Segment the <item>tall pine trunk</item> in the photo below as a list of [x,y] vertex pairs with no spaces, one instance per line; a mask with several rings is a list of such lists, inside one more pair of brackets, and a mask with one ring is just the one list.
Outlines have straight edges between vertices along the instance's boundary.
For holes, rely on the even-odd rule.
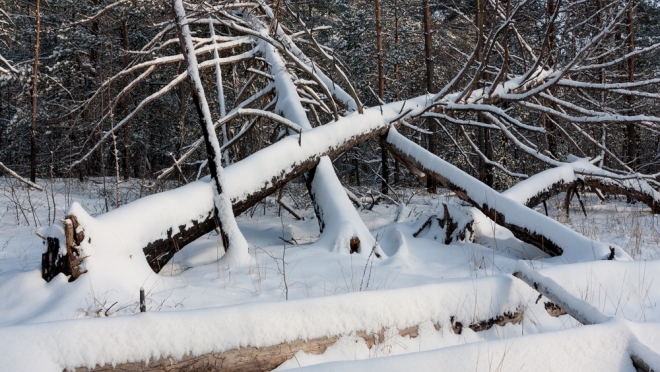
[[[636,128],[634,123],[628,123],[626,126],[627,133],[626,137],[627,141],[626,146],[627,161],[630,168],[635,169],[638,162],[638,138]],[[633,13],[633,1],[629,0],[626,18],[627,18],[627,41],[626,39],[628,53],[633,52],[635,47],[634,38]],[[627,59],[627,80],[631,83],[635,81],[634,72],[635,74],[635,60],[634,56]],[[628,110],[627,115],[634,115],[634,99],[633,95],[628,95],[627,100]]]
[[[426,77],[427,89],[427,93],[433,93],[434,91],[433,80],[434,68],[432,48],[432,40],[431,21],[429,0],[423,0],[422,4],[423,8],[423,25],[425,45]],[[428,151],[436,155],[436,136],[437,126],[435,120],[428,120],[430,133],[428,139]],[[429,193],[437,193],[437,185],[436,180],[432,177],[427,177],[427,189]]]
[[[384,89],[385,84],[384,69],[383,41],[381,19],[381,5],[380,0],[375,0],[376,34],[377,65],[378,71],[378,94],[381,101],[384,99]],[[381,152],[381,169],[382,173],[381,191],[384,195],[388,193],[388,183],[389,173],[387,151],[382,145],[380,146]]]
[[41,21],[40,10],[40,0],[36,0],[36,15],[35,38],[32,84],[32,98],[31,127],[31,133],[30,142],[31,146],[30,161],[30,181],[35,183],[36,177],[36,169],[37,147],[36,139],[37,123],[37,96],[38,74],[39,53],[40,41],[40,25]]

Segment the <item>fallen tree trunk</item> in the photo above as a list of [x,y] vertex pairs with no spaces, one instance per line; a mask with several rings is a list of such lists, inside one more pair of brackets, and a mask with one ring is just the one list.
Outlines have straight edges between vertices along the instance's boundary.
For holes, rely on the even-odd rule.
[[[428,176],[436,179],[445,187],[454,192],[458,197],[474,206],[496,223],[510,230],[521,241],[531,244],[552,256],[562,256],[567,262],[576,262],[602,259],[608,256],[610,252],[610,246],[606,244],[592,240],[564,226],[558,222],[534,211],[516,201],[506,197],[459,169],[427,151],[418,145],[399,134],[393,127],[384,142],[390,152],[412,164]],[[622,249],[617,249],[617,257],[628,257]]]
[[[241,304],[183,311],[156,311],[125,316],[113,316],[101,319],[75,319],[53,323],[46,327],[39,323],[0,328],[0,348],[8,359],[4,364],[32,366],[31,370],[80,370],[76,367],[132,370],[126,366],[132,364],[134,371],[149,368],[164,370],[171,364],[183,367],[198,362],[202,371],[206,360],[216,363],[215,370],[238,370],[241,363],[251,370],[258,370],[260,358],[281,363],[298,350],[321,352],[337,338],[353,335],[363,338],[368,347],[384,342],[381,347],[391,346],[392,336],[423,336],[442,329],[449,332],[453,322],[478,330],[521,320],[520,315],[537,298],[535,292],[511,276],[500,276],[457,280],[405,288],[356,292],[296,300]],[[488,300],[488,295],[498,293],[497,301]],[[131,282],[139,285],[142,281],[135,277]],[[89,277],[96,274],[98,270],[90,270]],[[89,345],[100,345],[90,349]]]
[[[436,284],[415,288],[389,290],[378,293],[363,292],[340,295],[333,298],[315,298],[270,304],[268,317],[263,317],[263,305],[253,304],[239,305],[239,310],[228,307],[213,309],[193,310],[191,315],[156,313],[147,314],[159,322],[171,321],[183,330],[181,338],[165,344],[148,344],[150,348],[143,348],[138,360],[119,356],[112,359],[115,363],[108,362],[109,358],[100,363],[91,357],[86,360],[90,365],[82,366],[75,371],[207,371],[211,370],[234,371],[271,371],[300,351],[313,354],[322,354],[342,337],[351,336],[362,338],[366,347],[375,351],[372,347],[388,347],[396,336],[416,338],[421,334],[445,329],[460,334],[468,328],[476,332],[488,330],[494,326],[504,326],[508,323],[521,324],[527,304],[534,300],[534,292],[512,277],[477,279],[480,289],[489,293],[510,289],[511,284],[522,291],[515,295],[502,297],[502,302],[481,301],[478,292],[470,290],[473,280]],[[211,323],[212,331],[200,337],[209,337],[201,352],[186,350],[175,355],[167,350],[182,350],[175,345],[195,346],[188,339],[200,336],[190,324],[204,324]],[[154,337],[141,330],[149,327],[150,323],[135,317],[137,337]],[[269,336],[257,346],[252,340],[262,334]],[[113,337],[114,327],[109,336],[113,342],[121,342]],[[303,335],[292,339],[287,337],[297,333]],[[122,322],[114,317],[110,322]],[[220,348],[212,345],[228,346]],[[242,330],[235,333],[231,330]]]
[[644,179],[617,179],[618,175],[601,169],[585,159],[569,159],[573,161],[564,165],[546,170],[518,183],[501,194],[531,208],[535,207],[550,198],[563,192],[574,190],[579,186],[583,188],[589,187],[607,193],[615,195],[624,195],[644,203],[648,206],[654,214],[660,213],[660,193],[656,192]]
[[[231,201],[234,215],[240,214],[290,181],[315,168],[324,156],[333,158],[361,143],[387,133],[390,123],[396,122],[406,115],[417,115],[428,106],[424,96],[404,102],[398,102],[367,110],[362,115],[354,114],[328,124],[303,132],[300,145],[297,138],[288,137],[251,155],[247,158],[225,168],[225,190]],[[106,224],[105,228],[113,230],[109,235],[140,244],[149,266],[158,273],[174,254],[190,243],[213,230],[216,226],[213,210],[213,189],[208,180],[201,180],[177,189],[145,197],[97,217],[98,222]],[[49,229],[41,234],[48,246],[46,254],[55,252],[55,259],[42,261],[49,266],[42,267],[42,277],[48,281],[62,271],[60,267],[70,267],[69,258],[62,247],[67,238],[63,227],[59,222],[55,228]],[[70,214],[85,214],[81,207],[72,208]],[[78,248],[84,256],[85,246],[92,243],[85,241]],[[85,218],[78,218],[79,222],[84,225]],[[111,247],[114,242],[103,242]]]
[[[586,301],[572,295],[552,279],[544,276],[537,271],[529,267],[525,262],[519,261],[516,266],[513,275],[546,297],[581,324],[588,325],[605,323],[612,319],[605,315],[592,305]],[[630,356],[633,366],[642,371],[647,372],[660,370],[660,356],[638,340],[634,334],[631,334]]]
[[[293,357],[299,351],[310,354],[318,355],[322,354],[342,337],[350,334],[329,336],[304,340],[299,340],[260,348],[248,346],[222,352],[199,355],[187,355],[177,360],[168,356],[146,362],[137,362],[112,365],[105,365],[94,368],[79,367],[74,370],[86,372],[91,371],[97,372],[109,371],[146,371],[155,372],[178,371],[203,371],[218,370],[236,372],[271,371]],[[486,331],[495,325],[504,326],[509,323],[514,324],[521,324],[524,314],[521,310],[514,312],[505,312],[487,320],[478,321],[468,326],[475,332]],[[387,341],[385,335],[392,336],[384,327],[379,332],[373,333],[362,331],[356,331],[354,335],[365,340],[366,347],[370,349]],[[400,337],[418,338],[419,334],[419,325],[395,331]],[[461,334],[464,326],[460,321],[455,321],[451,318],[452,330],[455,334]],[[434,323],[435,331],[440,331],[441,327],[440,323]]]

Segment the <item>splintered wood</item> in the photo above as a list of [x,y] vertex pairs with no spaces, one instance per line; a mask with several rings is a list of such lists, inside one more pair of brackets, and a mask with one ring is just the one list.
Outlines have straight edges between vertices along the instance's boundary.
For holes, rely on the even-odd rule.
[[60,240],[55,237],[47,237],[46,240],[47,247],[46,252],[42,254],[42,278],[49,281],[60,273],[70,276],[69,281],[73,281],[87,271],[81,271],[80,265],[86,257],[82,255],[80,245],[85,238],[84,230],[80,225],[75,215],[68,215],[64,220],[60,221],[63,225],[65,236],[66,254],[60,255]]

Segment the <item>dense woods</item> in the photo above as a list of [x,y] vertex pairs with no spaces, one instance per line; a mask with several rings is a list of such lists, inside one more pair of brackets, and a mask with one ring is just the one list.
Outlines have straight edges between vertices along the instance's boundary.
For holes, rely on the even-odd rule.
[[[445,93],[458,93],[461,99],[482,88],[488,94],[493,87],[517,76],[534,85],[535,69],[564,71],[564,79],[529,94],[492,100],[492,104],[533,129],[513,126],[510,139],[484,112],[474,107],[448,111],[431,117],[408,119],[401,130],[423,146],[497,189],[504,189],[520,179],[566,159],[567,155],[599,157],[598,165],[623,173],[656,174],[659,139],[656,119],[647,118],[658,114],[658,27],[658,5],[647,1],[534,2],[368,1],[350,1],[276,1],[270,4],[279,23],[316,65],[348,92],[348,88],[333,66],[342,68],[364,106],[410,98],[449,87]],[[200,149],[173,167],[174,159],[180,159],[201,134],[187,79],[171,80],[186,70],[184,61],[172,57],[182,52],[175,36],[171,5],[162,1],[67,1],[45,2],[5,1],[1,21],[0,162],[25,178],[84,177],[142,178],[146,186],[156,179],[175,179],[180,185],[208,172],[200,167],[207,157]],[[253,40],[239,41],[216,52],[224,61],[217,76],[211,65],[201,75],[211,107],[226,105],[226,111],[265,86],[258,55],[248,56]],[[396,159],[383,152],[376,139],[343,152],[333,163],[342,182],[353,185],[377,185],[385,179],[393,187],[415,182]],[[222,161],[233,163],[278,140],[278,124],[263,116],[255,127],[230,145]],[[343,114],[352,107],[332,107],[323,102],[305,106],[312,126],[321,125],[333,119],[332,110]],[[188,3],[191,19],[217,17],[234,7],[221,1],[215,5]],[[192,29],[198,47],[207,46],[199,61],[211,59],[208,23],[201,22]],[[222,126],[220,135],[226,143],[252,124],[239,117]],[[218,41],[241,33],[218,23],[215,31]],[[223,114],[219,109],[211,109],[215,121]],[[239,56],[234,63],[225,60],[230,56]],[[220,96],[215,93],[218,80],[221,84]],[[327,99],[321,90],[316,98]],[[522,150],[516,140],[531,151]]]

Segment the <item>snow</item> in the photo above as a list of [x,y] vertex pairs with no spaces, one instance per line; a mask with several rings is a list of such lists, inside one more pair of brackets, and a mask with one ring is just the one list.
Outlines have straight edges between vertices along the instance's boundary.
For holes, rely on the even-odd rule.
[[[521,370],[544,371],[586,370],[603,371],[636,371],[630,360],[630,332],[620,325],[613,324],[574,328],[548,333],[529,335],[523,339],[510,339],[494,340],[481,343],[460,345],[433,350],[394,356],[386,358],[376,358],[353,361],[345,361],[315,365],[299,369],[303,371],[364,371],[368,370],[387,371],[400,371],[404,370],[425,371],[449,370],[454,371],[517,371]],[[660,332],[660,326],[654,324],[647,329],[644,334],[648,335]]]
[[[195,210],[207,211],[213,196],[212,184],[206,179],[178,189],[142,198],[104,214],[92,190],[76,191],[70,212],[75,212],[91,242],[83,241],[88,272],[70,284],[62,274],[49,283],[42,281],[39,268],[42,246],[32,234],[34,227],[17,226],[8,212],[0,220],[0,246],[7,246],[0,256],[0,356],[3,370],[56,370],[169,356],[173,358],[247,346],[264,346],[293,340],[335,335],[344,335],[322,355],[299,353],[281,368],[315,365],[317,369],[398,370],[441,362],[450,369],[485,370],[503,363],[503,370],[526,368],[565,370],[590,366],[604,370],[630,370],[629,353],[633,350],[651,363],[660,343],[657,323],[660,319],[660,261],[595,261],[564,265],[546,258],[529,261],[537,271],[576,297],[585,300],[612,320],[600,325],[583,327],[567,316],[549,317],[536,291],[511,275],[524,254],[510,249],[521,244],[498,228],[492,228],[472,212],[480,236],[473,242],[459,241],[447,246],[425,233],[413,238],[421,220],[429,214],[443,215],[443,203],[453,210],[472,211],[450,194],[405,196],[406,207],[385,204],[357,212],[388,257],[378,261],[365,255],[336,254],[331,238],[316,239],[318,228],[311,208],[298,209],[306,221],[297,221],[285,214],[278,218],[275,199],[268,199],[267,206],[237,220],[250,245],[251,263],[227,268],[217,258],[223,254],[214,232],[185,248],[158,274],[153,273],[141,255],[139,240],[159,232],[160,222],[177,223],[179,212],[189,218],[201,217]],[[522,324],[511,324],[476,333],[466,326],[518,308],[526,311]],[[285,244],[289,301],[284,301],[282,277],[277,270],[284,239],[294,236],[299,245]],[[355,331],[377,332],[386,327],[385,341],[369,348]],[[47,195],[31,192],[41,220],[45,223]],[[147,314],[136,313],[140,286],[147,292]],[[399,336],[397,330],[419,325],[419,337]],[[601,210],[594,196],[584,196],[591,215]],[[465,326],[460,336],[452,332],[451,316]],[[63,216],[64,192],[57,194],[58,216]],[[294,196],[304,194],[304,185],[289,185]],[[318,364],[347,359],[351,364]],[[548,203],[551,214],[556,211],[554,198]],[[10,198],[0,199],[1,204],[12,206]],[[658,234],[654,227],[645,227],[649,234]],[[295,201],[284,194],[288,204],[295,205]],[[83,210],[99,214],[94,218]]]

